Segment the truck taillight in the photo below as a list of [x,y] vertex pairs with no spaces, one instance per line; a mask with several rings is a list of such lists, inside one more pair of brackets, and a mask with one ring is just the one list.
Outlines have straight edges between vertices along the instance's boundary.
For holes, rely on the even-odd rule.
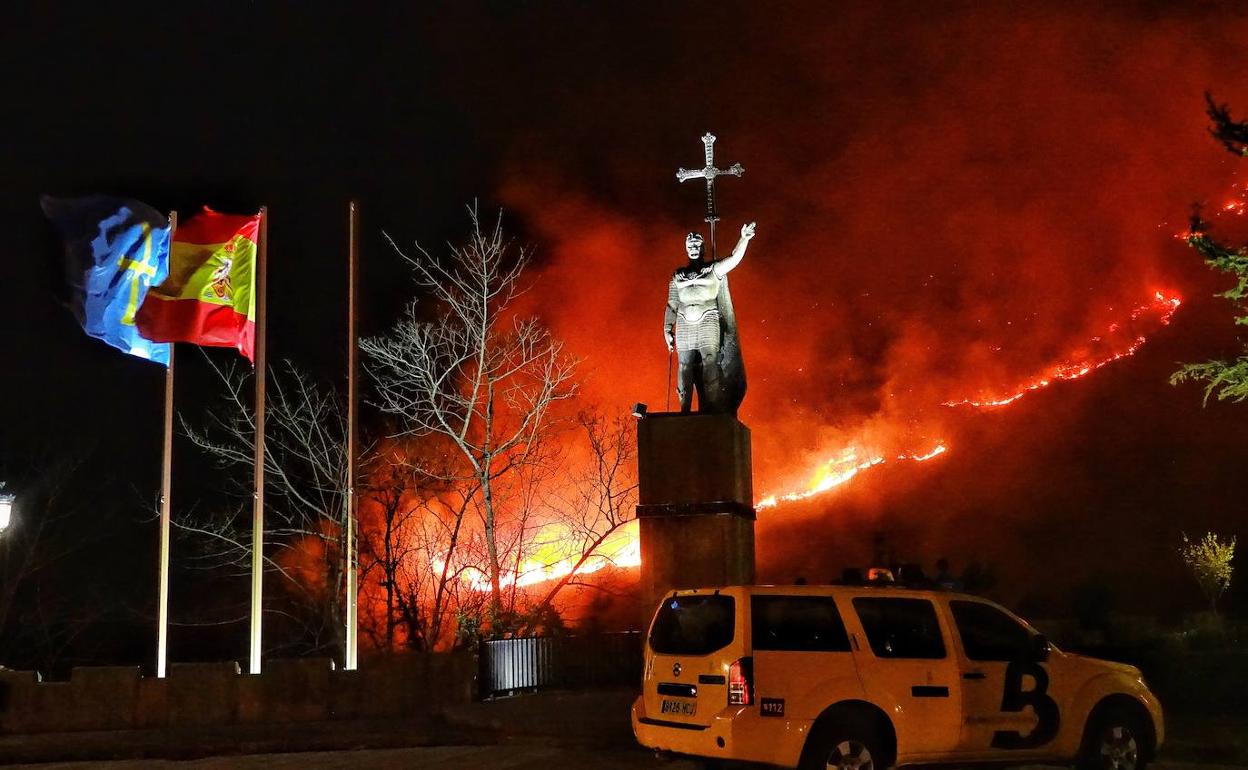
[[728,705],[752,705],[754,698],[753,667],[751,657],[743,657],[730,664],[728,678]]

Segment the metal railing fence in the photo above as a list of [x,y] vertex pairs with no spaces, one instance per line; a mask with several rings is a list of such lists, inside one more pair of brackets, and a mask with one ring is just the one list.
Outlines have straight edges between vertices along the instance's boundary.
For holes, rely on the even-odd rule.
[[641,636],[637,631],[576,636],[530,637],[481,641],[479,651],[479,690],[481,697],[545,688],[560,689],[583,689],[635,685],[640,682],[642,654]]

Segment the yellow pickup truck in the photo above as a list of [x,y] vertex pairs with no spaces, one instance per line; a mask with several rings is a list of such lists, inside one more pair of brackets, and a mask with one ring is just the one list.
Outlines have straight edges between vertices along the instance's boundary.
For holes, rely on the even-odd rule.
[[993,762],[998,764],[1061,763],[1110,770],[1141,770],[1152,758],[1165,737],[1161,707],[1136,668],[1060,651],[1022,620],[995,603],[977,597],[944,591],[875,586],[736,586],[676,591],[664,598],[654,616],[646,641],[642,693],[632,706],[632,728],[639,743],[653,749],[706,757],[763,762],[787,767],[874,770],[898,765]]

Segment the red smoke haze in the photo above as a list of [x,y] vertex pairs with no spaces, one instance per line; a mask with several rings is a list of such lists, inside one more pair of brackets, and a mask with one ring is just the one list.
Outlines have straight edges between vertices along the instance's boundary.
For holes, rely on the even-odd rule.
[[[939,479],[946,516],[998,517],[1017,532],[1020,518],[1050,516],[1049,503],[1019,499],[1061,485],[1063,511],[1129,517],[1134,504],[1170,506],[1175,500],[1122,501],[1123,489],[1189,481],[1164,439],[1139,427],[1150,420],[1163,424],[1194,457],[1231,444],[1230,422],[1244,428],[1245,410],[1199,411],[1197,392],[1163,385],[1175,362],[1225,354],[1233,343],[1228,312],[1208,296],[1220,284],[1175,236],[1191,203],[1229,190],[1236,162],[1208,137],[1201,97],[1206,88],[1248,113],[1248,87],[1234,76],[1248,51],[1248,15],[1209,6],[1172,12],[1164,3],[1102,11],[1075,7],[1026,10],[896,4],[789,6],[718,4],[670,7],[650,20],[608,18],[602,7],[524,11],[534,34],[522,41],[486,28],[484,39],[526,58],[527,102],[508,94],[506,72],[488,73],[503,85],[491,95],[502,124],[488,130],[507,150],[500,197],[540,247],[537,283],[528,300],[583,359],[587,396],[622,409],[638,399],[662,410],[666,360],[659,328],[668,274],[682,261],[682,235],[701,226],[701,189],[675,180],[675,168],[699,165],[702,132],[716,132],[719,166],[742,162],[746,176],[721,182],[721,255],[731,248],[742,221],[758,220],[759,233],[732,281],[750,387],[740,417],[754,432],[755,488],[759,495],[805,486],[814,468],[849,444],[890,454],[929,451],[939,439],[950,443],[948,456],[924,464],[923,479]],[[1078,355],[1160,290],[1185,298],[1185,306],[1139,355],[1014,405],[1007,423],[941,402],[1001,394]],[[862,473],[843,508],[825,502],[817,528],[829,531],[837,520],[928,508],[932,501],[904,497],[906,468]],[[1158,558],[1181,522],[1230,521],[1227,487],[1208,477],[1186,492],[1187,511],[1159,512],[1151,554]],[[1085,450],[1091,442],[1111,454],[1131,445],[1136,461],[1120,466]],[[554,25],[585,27],[582,35],[560,36],[546,30]],[[759,523],[762,538],[784,514],[782,506]],[[920,533],[912,552],[929,561],[932,554]],[[1079,462],[1052,461],[1075,442]],[[646,27],[645,35],[623,35],[631,23]],[[1106,405],[1129,410],[1110,420]],[[603,43],[629,37],[627,49]]]

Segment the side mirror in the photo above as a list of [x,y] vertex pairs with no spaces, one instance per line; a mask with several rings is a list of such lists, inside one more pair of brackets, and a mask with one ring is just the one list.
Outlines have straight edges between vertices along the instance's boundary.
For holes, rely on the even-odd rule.
[[1028,660],[1035,662],[1043,662],[1047,661],[1050,655],[1052,648],[1046,636],[1042,634],[1036,634],[1030,637],[1028,645]]

